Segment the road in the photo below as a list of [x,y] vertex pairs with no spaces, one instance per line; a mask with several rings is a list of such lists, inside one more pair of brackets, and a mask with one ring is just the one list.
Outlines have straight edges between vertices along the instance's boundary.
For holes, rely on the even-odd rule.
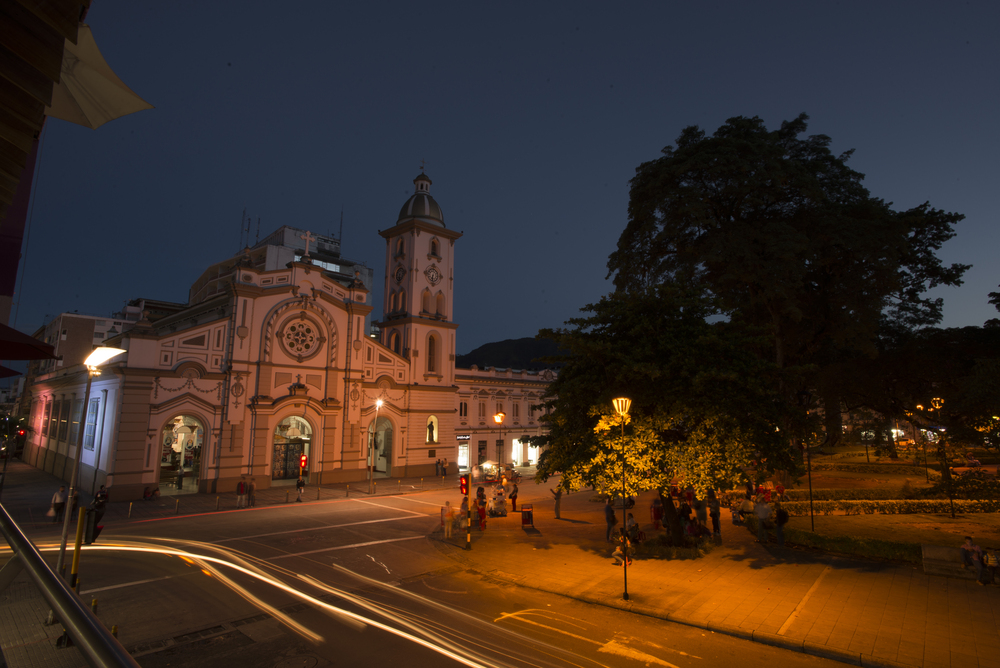
[[96,597],[101,620],[119,626],[119,638],[143,667],[174,666],[300,667],[337,665],[356,661],[363,665],[389,665],[402,659],[419,666],[647,666],[708,667],[738,662],[741,668],[770,665],[803,666],[840,665],[830,661],[497,581],[486,575],[467,571],[446,554],[455,548],[433,536],[444,491],[404,496],[346,499],[138,522],[107,530],[81,558],[81,592],[86,601]]

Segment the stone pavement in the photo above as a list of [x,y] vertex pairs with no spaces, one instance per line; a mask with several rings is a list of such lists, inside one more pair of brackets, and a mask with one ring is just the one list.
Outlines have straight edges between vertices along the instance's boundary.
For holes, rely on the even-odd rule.
[[[432,538],[439,551],[474,571],[499,580],[858,665],[963,668],[1000,668],[1000,587],[981,587],[971,581],[926,575],[915,565],[854,560],[803,550],[758,545],[746,529],[724,522],[723,544],[699,559],[635,560],[627,572],[630,601],[622,600],[624,571],[611,563],[601,504],[592,502],[588,491],[562,497],[562,520],[554,520],[548,487],[525,481],[520,486],[520,502],[534,505],[534,529],[522,527],[520,513],[489,520],[486,532],[473,531],[472,550],[464,551],[464,531],[447,544],[438,532]],[[28,606],[31,598],[21,577],[0,596],[0,646],[10,659],[15,648],[24,658],[11,666],[82,665],[64,662],[72,650],[51,650],[55,629],[39,627]],[[60,483],[54,476],[12,460],[0,501],[34,540],[58,537],[58,528],[43,517],[52,494]],[[180,494],[178,507],[171,497],[131,504],[132,519],[235,510],[235,494]],[[455,475],[444,481],[411,479],[381,481],[378,496],[447,490],[456,506],[459,500]],[[306,489],[304,503],[343,498],[348,493],[346,484]],[[294,501],[296,490],[278,487],[258,493],[258,508]],[[127,522],[130,503],[111,501],[103,523]],[[648,531],[646,506],[651,498],[642,497],[633,512]],[[368,498],[366,483],[352,483],[350,494]],[[30,626],[23,637],[10,633],[15,619]]]
[[[521,526],[519,513],[488,522],[486,532],[473,531],[472,550],[463,550],[465,535],[439,545],[444,553],[486,576],[587,601],[864,666],[911,666],[931,668],[1000,668],[1000,587],[978,585],[972,581],[925,575],[917,565],[847,559],[814,552],[755,543],[750,533],[723,518],[723,544],[699,559],[636,559],[627,571],[629,600],[623,600],[624,573],[610,561],[611,547],[604,542],[605,528],[602,505],[590,501],[588,491],[562,497],[561,521],[554,518],[551,498],[544,488],[522,483],[520,498],[534,506],[534,531]],[[638,501],[633,513],[649,533],[648,506],[653,497],[647,494]]]

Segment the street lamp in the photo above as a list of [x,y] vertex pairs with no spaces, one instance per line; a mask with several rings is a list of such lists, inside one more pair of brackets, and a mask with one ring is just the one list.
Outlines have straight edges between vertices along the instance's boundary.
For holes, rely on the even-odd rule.
[[498,426],[500,434],[500,439],[497,445],[497,462],[498,470],[502,463],[502,454],[504,445],[503,432],[503,424],[506,416],[504,412],[501,411],[493,416],[494,421]]
[[627,588],[627,571],[629,559],[627,540],[627,524],[626,505],[625,501],[626,495],[625,447],[624,428],[626,422],[628,418],[631,401],[629,398],[620,397],[613,399],[614,410],[620,418],[622,445],[622,505],[623,517],[622,528],[623,526],[622,547],[624,560],[623,565],[624,588],[623,599],[629,600]]
[[383,399],[377,399],[375,403],[375,417],[370,434],[368,446],[368,476],[369,487],[368,491],[369,495],[373,495],[373,477],[374,461],[373,444],[377,430],[378,413],[383,403]]
[[127,352],[123,349],[108,347],[97,347],[87,358],[84,362],[88,372],[83,408],[80,416],[83,423],[78,426],[78,436],[70,480],[70,487],[66,505],[56,570],[63,575],[65,560],[65,553],[72,509],[72,505],[76,489],[79,467],[79,463],[86,427],[85,421],[86,419],[93,378],[101,374],[98,367],[118,355]]

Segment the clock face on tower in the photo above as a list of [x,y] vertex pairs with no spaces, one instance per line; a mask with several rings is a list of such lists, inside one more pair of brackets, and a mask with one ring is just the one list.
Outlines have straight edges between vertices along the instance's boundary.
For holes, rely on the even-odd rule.
[[436,267],[432,265],[424,272],[428,280],[432,285],[436,285],[440,281],[441,277],[440,273]]
[[406,275],[406,270],[400,266],[395,270],[394,277],[397,283],[401,283]]

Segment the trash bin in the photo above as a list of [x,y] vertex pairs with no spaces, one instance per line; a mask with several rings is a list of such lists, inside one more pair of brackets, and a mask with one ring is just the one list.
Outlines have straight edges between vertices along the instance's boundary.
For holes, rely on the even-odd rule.
[[533,509],[531,504],[522,504],[521,516],[522,520],[522,526],[529,526],[533,527]]

